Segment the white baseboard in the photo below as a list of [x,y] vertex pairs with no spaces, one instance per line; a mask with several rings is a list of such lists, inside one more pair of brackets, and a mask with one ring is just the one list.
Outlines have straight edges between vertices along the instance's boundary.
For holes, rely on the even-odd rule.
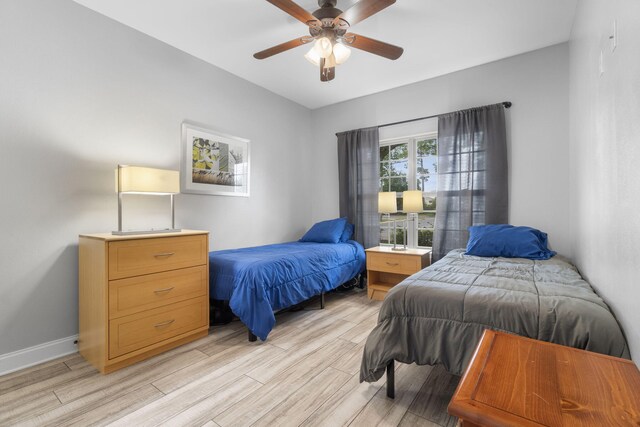
[[60,339],[2,355],[0,355],[0,376],[22,369],[29,367],[57,358],[73,353],[78,351],[76,341],[79,337],[76,335],[69,337]]

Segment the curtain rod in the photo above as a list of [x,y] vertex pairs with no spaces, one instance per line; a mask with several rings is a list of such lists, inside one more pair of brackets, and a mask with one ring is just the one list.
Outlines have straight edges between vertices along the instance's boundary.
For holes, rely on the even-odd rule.
[[[446,113],[428,116],[417,118],[401,121],[379,125],[378,128],[380,128],[397,125],[408,123],[416,121],[424,120],[432,118],[435,118],[443,115],[450,114],[457,112],[457,111],[454,112]],[[508,109],[512,106],[512,102],[508,101],[506,101],[501,103],[504,107]],[[463,110],[458,110],[461,111],[465,111]]]
[[[433,115],[401,121],[390,123],[385,124],[377,126],[379,128],[403,124],[427,119],[434,118],[447,114],[451,114],[460,111],[466,111],[464,110],[459,110],[453,112]],[[507,109],[512,106],[512,102],[508,101],[505,101],[500,103]],[[344,132],[336,133],[336,137],[338,135]]]

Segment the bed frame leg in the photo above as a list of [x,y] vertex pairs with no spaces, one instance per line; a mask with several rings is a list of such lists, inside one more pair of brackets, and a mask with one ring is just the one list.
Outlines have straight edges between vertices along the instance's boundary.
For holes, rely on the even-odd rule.
[[248,338],[249,342],[255,342],[257,339],[256,335],[253,334],[250,329],[247,328],[248,334]]
[[321,292],[320,297],[320,308],[323,309],[325,308],[325,293],[323,292]]
[[394,368],[394,360],[389,361],[386,367],[386,381],[387,393],[387,397],[394,399],[395,397],[395,381],[394,377],[395,373]]

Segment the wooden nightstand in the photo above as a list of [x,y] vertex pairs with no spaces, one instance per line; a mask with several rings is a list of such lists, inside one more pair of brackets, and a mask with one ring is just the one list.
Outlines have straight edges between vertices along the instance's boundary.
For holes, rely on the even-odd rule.
[[485,330],[477,349],[449,405],[449,413],[460,418],[464,427],[485,426],[605,426],[640,425],[640,372],[632,361],[489,330]]
[[394,251],[389,247],[374,247],[366,250],[366,259],[368,287],[368,295],[370,299],[383,300],[389,290],[394,286],[411,275],[430,265],[431,249],[408,249],[404,251]]
[[79,239],[79,350],[81,355],[103,373],[108,373],[208,334],[209,318],[208,247],[208,231],[183,230],[175,233],[119,236],[108,234],[82,234]]

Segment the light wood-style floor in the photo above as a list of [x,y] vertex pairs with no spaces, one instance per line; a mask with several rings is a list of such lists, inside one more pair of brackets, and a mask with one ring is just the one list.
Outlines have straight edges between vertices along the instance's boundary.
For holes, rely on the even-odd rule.
[[359,369],[364,341],[376,322],[380,303],[368,300],[364,291],[328,294],[326,308],[320,311],[317,302],[309,303],[303,311],[284,313],[277,317],[277,324],[266,342],[248,343],[245,328],[237,320],[228,325],[212,328],[208,337],[105,376],[101,375],[76,354],[0,377],[0,425],[79,425],[153,426],[157,425],[220,426],[318,425],[335,426],[455,426],[456,420],[446,414],[446,406],[460,378],[446,373],[441,367],[396,364],[396,399],[386,398],[384,377],[375,384],[358,383]]

